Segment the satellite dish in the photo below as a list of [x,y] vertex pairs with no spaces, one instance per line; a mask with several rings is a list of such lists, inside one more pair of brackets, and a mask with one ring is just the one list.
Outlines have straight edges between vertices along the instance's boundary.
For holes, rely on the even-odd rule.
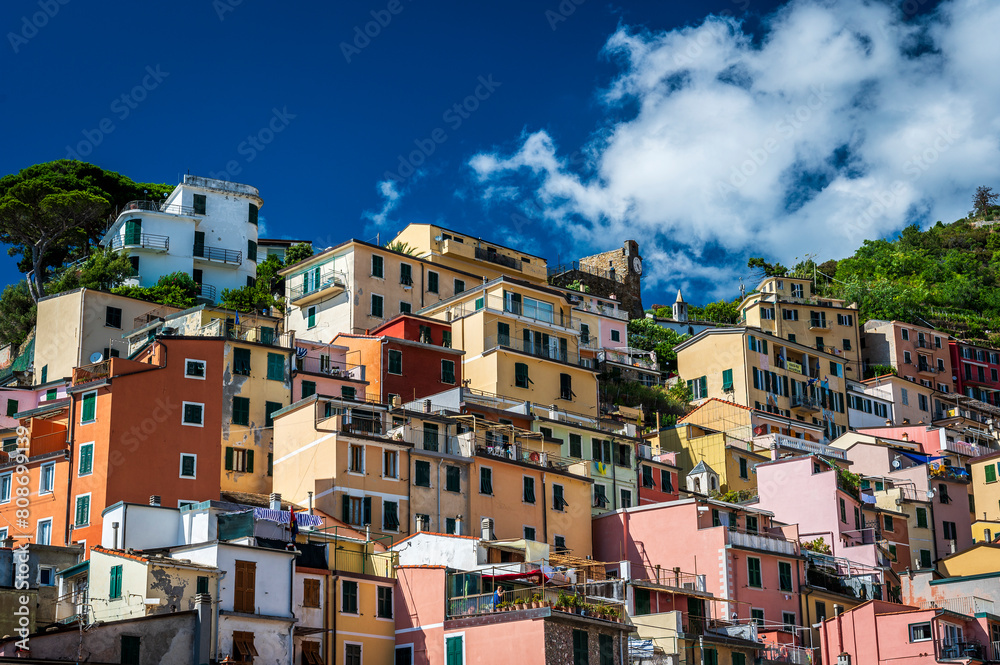
[[928,499],[933,499],[935,495],[935,490],[931,489],[930,489],[926,491],[927,500]]
[[89,359],[91,363],[96,363],[101,362],[104,358],[102,352],[94,352]]
[[899,459],[894,459],[891,464],[894,469],[898,469],[901,467],[901,463]]

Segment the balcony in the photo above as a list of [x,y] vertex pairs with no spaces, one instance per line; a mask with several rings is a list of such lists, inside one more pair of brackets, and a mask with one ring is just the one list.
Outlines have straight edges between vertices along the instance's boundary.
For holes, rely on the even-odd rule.
[[193,245],[193,257],[197,260],[237,267],[241,265],[243,259],[241,251],[197,244]]
[[500,348],[515,350],[539,358],[585,367],[583,360],[589,361],[591,359],[582,359],[577,351],[567,349],[565,353],[561,348],[526,342],[522,339],[516,338],[512,335],[493,335],[486,337],[484,344],[484,351]]
[[918,363],[917,368],[918,373],[926,374],[932,377],[942,371],[927,363]]
[[329,556],[329,564],[332,571],[339,572],[365,574],[394,579],[396,575],[396,565],[398,561],[398,553],[392,552],[377,553],[373,552],[365,552],[345,549],[341,546],[332,547]]
[[[443,431],[426,428],[409,426],[395,427],[388,432],[391,439],[404,442],[413,445],[415,450],[419,450],[452,455],[468,456],[471,447],[466,440],[462,441],[462,435],[456,436]],[[463,447],[461,443],[467,443]]]
[[77,385],[110,377],[111,359],[109,358],[99,362],[74,368],[72,376],[72,385]]
[[816,656],[815,649],[811,648],[788,645],[779,645],[771,643],[767,643],[760,651],[760,657],[764,662],[787,663],[794,665],[813,665]]
[[327,269],[319,272],[311,271],[296,277],[296,282],[289,290],[289,301],[296,306],[304,306],[328,297],[332,297],[342,294],[346,288],[346,281],[343,273],[331,269]]
[[198,292],[197,297],[208,301],[214,303],[217,297],[217,290],[215,286],[202,283],[198,285]]
[[109,245],[110,249],[114,250],[129,249],[146,249],[159,252],[165,252],[169,250],[169,237],[164,235],[126,233],[125,235],[119,235],[114,237]]
[[749,532],[732,529],[726,529],[726,544],[733,546],[765,551],[790,556],[795,556],[799,554],[798,543],[779,536],[773,535],[763,532]]
[[652,360],[650,353],[637,349],[627,347],[623,347],[618,349],[605,349],[599,354],[599,358],[605,362],[609,362],[652,371],[659,372],[658,364]]
[[[521,613],[527,610],[555,611],[620,623],[625,615],[621,581],[559,585],[527,586],[505,590],[501,603],[495,606],[493,593],[476,594],[450,597],[447,602],[447,615],[449,619],[481,615],[500,615],[496,618],[506,618],[503,614],[508,613],[511,620],[535,618],[535,615]],[[530,579],[532,575],[525,575],[523,579]]]
[[930,344],[927,340],[922,338],[918,338],[915,345],[919,348],[931,348]]
[[373,437],[379,437],[383,435],[384,429],[381,419],[375,418],[356,417],[348,419],[341,417],[339,427],[339,431],[346,434],[355,434]]
[[825,318],[811,318],[810,321],[809,326],[811,330],[831,330],[831,325],[829,321]]
[[792,409],[795,410],[807,413],[815,413],[821,411],[821,406],[818,400],[804,395],[793,395],[790,400]]
[[941,452],[949,452],[970,457],[978,457],[984,455],[991,454],[997,451],[988,447],[980,445],[968,443],[963,441],[946,441],[941,446]]
[[484,249],[476,246],[474,255],[477,260],[484,260],[514,270],[521,271],[521,261],[513,257],[503,254],[491,249]]
[[995,603],[991,600],[974,596],[959,597],[944,599],[940,599],[921,603],[919,606],[925,609],[942,609],[954,612],[968,616],[975,616],[976,614],[985,613],[995,614]]
[[775,448],[798,451],[844,460],[848,459],[845,451],[822,443],[787,436],[779,434],[769,434],[761,436],[754,437],[753,441],[755,446],[767,449]]
[[196,214],[204,214],[196,212],[195,208],[174,203],[167,203],[158,201],[146,200],[131,201],[124,205],[118,214],[131,211],[145,211],[187,216],[192,216]]
[[986,649],[979,642],[970,640],[952,640],[947,638],[942,640],[936,640],[936,645],[940,660],[962,660],[960,661],[974,660],[987,661]]

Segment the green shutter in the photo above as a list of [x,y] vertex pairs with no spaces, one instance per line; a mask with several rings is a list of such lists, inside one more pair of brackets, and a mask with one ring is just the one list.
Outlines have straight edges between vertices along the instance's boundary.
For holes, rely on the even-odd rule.
[[314,306],[308,308],[307,313],[307,327],[311,328],[315,327],[316,323],[316,309]]
[[985,474],[985,482],[990,483],[996,482],[997,478],[997,470],[995,465],[991,463],[984,466]]
[[438,278],[438,274],[434,272],[428,272],[428,286],[427,291],[433,293],[438,293],[439,289]]
[[86,475],[92,472],[93,462],[93,444],[88,444],[80,447],[80,455],[78,475]]
[[245,348],[235,348],[233,352],[233,372],[236,374],[249,375],[251,370],[251,357],[250,350]]
[[303,380],[301,386],[301,399],[308,398],[316,393],[316,383],[313,381],[307,381]]
[[198,576],[197,578],[196,593],[209,593],[209,577],[205,576]]
[[452,332],[448,330],[444,330],[446,331],[442,331],[442,346],[446,348],[452,348]]
[[205,253],[205,232],[201,231],[195,231],[194,238],[193,255],[196,257],[204,257]]
[[233,470],[234,462],[234,449],[231,447],[227,447],[225,450],[225,470],[229,471]]
[[917,527],[922,528],[927,528],[927,513],[925,508],[916,507],[916,517]]
[[109,598],[114,599],[122,598],[122,565],[115,565],[110,570]]
[[246,473],[253,473],[254,469],[254,450],[248,449],[246,452]]
[[497,344],[501,346],[510,346],[510,329],[509,324],[502,322],[498,322],[497,333]]
[[341,397],[345,399],[350,399],[352,400],[356,398],[356,388],[346,386],[342,386],[341,391]]
[[724,391],[733,390],[733,370],[731,369],[724,370],[722,375],[723,385],[722,389]]
[[125,234],[124,245],[139,245],[141,242],[141,219],[129,219],[125,225]]
[[703,376],[699,378],[700,384],[701,398],[707,397],[707,376]]
[[402,374],[402,351],[390,349],[388,352],[388,372],[394,374]]
[[761,563],[760,559],[754,558],[747,558],[748,570],[748,584],[750,587],[759,588],[762,586],[761,573]]
[[383,315],[383,299],[381,296],[373,295],[371,302],[371,310],[372,308],[371,316],[377,318],[381,318]]
[[778,566],[779,568],[779,587],[781,591],[792,591],[792,575],[791,564],[787,562],[779,562]]
[[93,422],[96,418],[96,393],[86,393],[83,398],[81,422]]
[[254,203],[249,203],[248,215],[248,219],[249,223],[256,225],[258,224],[259,214],[259,209]]
[[247,259],[251,261],[257,261],[257,242],[248,239]]
[[275,353],[268,353],[267,372],[267,380],[284,381],[285,377],[285,358],[283,354]]
[[367,525],[371,523],[371,497],[367,496],[363,498],[363,524]]
[[463,665],[463,636],[446,637],[446,665]]
[[455,362],[446,360],[442,362],[442,383],[455,384]]
[[247,426],[250,424],[250,400],[246,397],[233,397],[232,418],[232,424]]
[[267,401],[265,404],[265,427],[274,427],[273,413],[284,407],[281,403]]
[[267,473],[268,477],[273,476],[273,453],[268,453],[267,460]]
[[342,522],[350,524],[350,497],[345,493],[342,497]]
[[77,498],[76,503],[76,514],[75,525],[78,526],[89,524],[90,502],[90,496],[82,496]]

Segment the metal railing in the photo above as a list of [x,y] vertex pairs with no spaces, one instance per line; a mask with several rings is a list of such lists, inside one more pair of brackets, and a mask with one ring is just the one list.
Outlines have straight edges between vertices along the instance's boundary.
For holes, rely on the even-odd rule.
[[[495,605],[493,593],[477,594],[449,598],[447,602],[448,617],[471,616],[501,612],[508,608],[512,610],[522,606],[526,609],[543,606],[557,608],[570,613],[579,613],[596,618],[618,621],[624,616],[624,603],[598,595],[608,585],[604,583],[585,583],[581,584],[561,586],[553,585],[522,587],[504,590],[500,606]],[[560,605],[572,598],[575,599],[576,606]]]
[[952,640],[946,639],[938,640],[937,644],[941,660],[964,660],[973,659],[982,661],[986,660],[983,645],[976,641],[958,640]]
[[564,353],[560,348],[527,342],[513,335],[495,335],[487,336],[484,341],[484,350],[490,350],[496,348],[507,348],[523,352],[536,357],[580,366],[584,366],[578,351],[567,349]]
[[652,577],[645,579],[634,578],[633,582],[640,583],[644,582],[653,583],[659,586],[702,592],[707,592],[706,575],[681,572],[676,570],[655,566],[644,571]]
[[573,261],[572,263],[549,267],[547,271],[550,281],[554,276],[573,271],[580,271],[606,279],[613,280],[617,282],[624,283],[625,275],[616,271],[610,271],[594,267],[586,264],[582,264],[578,261]]
[[322,270],[318,278],[312,278],[306,279],[306,273],[296,276],[296,284],[292,285],[289,291],[289,297],[291,301],[295,301],[326,289],[334,287],[345,288],[346,282],[343,273],[330,269]]
[[941,451],[951,452],[962,455],[973,457],[989,454],[996,451],[987,447],[962,441],[946,441],[941,446]]
[[198,285],[198,296],[202,298],[210,300],[214,302],[217,296],[217,290],[215,286],[203,283]]
[[241,265],[243,260],[242,251],[195,244],[193,247],[193,254],[195,258],[227,264]]
[[520,260],[498,252],[476,247],[475,250],[475,258],[479,260],[484,260],[512,269],[520,271],[522,268]]
[[979,613],[986,613],[995,614],[995,604],[992,600],[974,596],[959,597],[921,602],[919,606],[926,609],[932,608],[948,610],[969,616],[974,616]]
[[136,247],[150,249],[165,250],[169,250],[169,236],[142,233],[140,234],[130,234],[126,232],[124,235],[118,235],[114,237],[109,245],[110,249],[115,250],[119,250],[126,247]]
[[795,665],[812,665],[814,661],[814,649],[810,648],[787,645],[779,645],[771,643],[765,643],[765,645],[760,651],[760,657],[765,661],[788,663]]
[[384,431],[384,427],[380,419],[354,417],[349,421],[342,420],[340,424],[340,431],[346,433],[360,434],[371,436],[381,436]]
[[135,200],[125,204],[119,212],[119,214],[130,211],[138,210],[183,215],[205,214],[196,212],[194,207],[185,206],[175,203],[165,203],[160,201],[144,200]]
[[73,369],[72,384],[75,385],[110,377],[111,358],[99,362],[78,367]]
[[459,437],[443,431],[411,426],[396,427],[389,431],[390,438],[406,442],[421,450],[456,455],[463,455],[459,442]]
[[848,459],[846,451],[821,443],[774,433],[755,437],[753,441],[756,446],[769,449],[774,447],[801,451],[844,460]]
[[798,394],[799,395],[794,395],[790,398],[791,408],[798,408],[811,411],[817,411],[821,410],[821,406],[818,400],[804,395]]
[[373,553],[350,550],[334,547],[331,553],[329,563],[333,571],[373,575],[388,578],[395,578],[397,573],[395,567],[398,562],[398,552]]
[[649,353],[634,349],[604,349],[601,353],[605,361],[642,368],[650,370],[659,371],[658,364],[649,357]]

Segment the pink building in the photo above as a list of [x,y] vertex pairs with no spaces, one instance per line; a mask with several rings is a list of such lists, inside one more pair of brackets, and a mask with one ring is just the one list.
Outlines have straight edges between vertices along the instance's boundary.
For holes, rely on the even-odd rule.
[[859,432],[882,438],[899,440],[919,444],[919,451],[926,455],[944,457],[952,465],[962,468],[971,458],[996,452],[982,443],[978,444],[967,441],[953,431],[943,427],[920,425],[859,428]]
[[[443,566],[398,566],[396,591],[394,597],[396,624],[396,662],[417,665],[464,663],[537,665],[579,662],[625,665],[628,657],[627,639],[632,627],[623,622],[557,610],[550,606],[531,607],[506,611],[495,611],[490,595],[454,597],[456,575]],[[458,576],[477,576],[473,571]],[[517,600],[508,592],[507,600]]]
[[65,406],[68,402],[65,383],[51,382],[43,386],[31,388],[25,387],[0,387],[0,439],[4,451],[16,449],[16,429],[19,424],[19,420],[13,416],[18,413],[23,413],[46,407]]
[[768,630],[781,631],[782,627],[800,625],[798,585],[803,578],[802,559],[799,551],[797,526],[778,527],[772,523],[773,514],[760,508],[697,498],[618,510],[593,518],[594,558],[605,561],[628,560],[635,580],[656,580],[660,569],[680,569],[706,575],[706,591],[728,601],[719,603],[721,615],[740,621],[758,623],[758,633],[766,639]]
[[348,363],[347,356],[349,347],[326,343],[295,339],[296,349],[295,369],[292,374],[292,403],[315,394],[365,400],[368,384],[365,375],[365,366],[357,363]]
[[986,616],[978,618],[939,608],[924,609],[872,600],[825,621],[820,629],[822,662],[849,665],[889,665],[904,662],[910,665],[929,665],[941,662],[963,662],[997,660],[995,645],[990,645]]

